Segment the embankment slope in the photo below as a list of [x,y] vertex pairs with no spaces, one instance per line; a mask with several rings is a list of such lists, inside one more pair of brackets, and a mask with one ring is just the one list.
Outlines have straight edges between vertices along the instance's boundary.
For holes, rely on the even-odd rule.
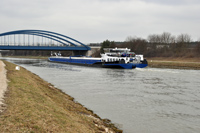
[[4,112],[0,114],[0,132],[72,132],[70,133],[79,132],[85,133],[88,132],[105,132],[109,131],[116,132],[123,132],[115,128],[113,124],[109,123],[109,121],[103,120],[91,111],[81,105],[81,104],[74,102],[73,98],[43,80],[38,76],[30,72],[23,68],[20,69],[20,71],[15,70],[15,65],[5,61],[7,72],[7,77],[9,81],[8,85],[8,89],[5,102],[7,106],[7,108]]

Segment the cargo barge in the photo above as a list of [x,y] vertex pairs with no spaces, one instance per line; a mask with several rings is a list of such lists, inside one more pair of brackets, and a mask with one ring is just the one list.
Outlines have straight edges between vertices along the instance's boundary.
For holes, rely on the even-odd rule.
[[101,58],[95,58],[86,56],[82,56],[80,55],[76,56],[64,57],[59,54],[55,53],[55,55],[48,58],[49,61],[52,62],[66,63],[70,64],[81,65],[92,66],[96,67],[115,68],[131,69],[136,68],[143,68],[148,66],[147,60],[143,58],[143,55],[137,55],[133,52],[130,52],[130,49],[124,48],[115,48],[113,49],[107,49],[107,52],[101,54]]

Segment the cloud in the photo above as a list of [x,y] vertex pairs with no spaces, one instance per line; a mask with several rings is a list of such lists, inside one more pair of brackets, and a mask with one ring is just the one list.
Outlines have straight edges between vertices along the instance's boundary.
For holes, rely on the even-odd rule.
[[180,5],[181,6],[182,5],[186,5],[190,4],[188,5],[198,4],[196,3],[200,4],[200,1],[198,0],[141,0],[147,3],[151,3],[165,5],[177,5],[175,6]]
[[7,0],[1,2],[0,9],[0,15],[1,19],[0,26],[0,32],[6,32],[11,30],[26,29],[36,29],[49,30],[70,36],[86,43],[93,42],[101,42],[107,39],[117,41],[124,41],[127,36],[136,36],[146,38],[150,34],[157,33],[161,33],[164,31],[170,32],[173,34],[187,33],[195,38],[199,38],[199,24],[200,18],[198,14],[200,11],[200,2],[196,0],[179,0],[175,1],[169,0],[170,1],[152,0],[66,0],[20,0]]

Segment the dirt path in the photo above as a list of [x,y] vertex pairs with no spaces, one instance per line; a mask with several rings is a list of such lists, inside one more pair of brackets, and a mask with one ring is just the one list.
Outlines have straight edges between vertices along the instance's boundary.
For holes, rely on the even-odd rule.
[[5,67],[4,69],[5,65],[0,59],[0,112],[2,112],[3,99],[5,91],[6,91],[7,87],[7,80],[6,75],[6,71]]

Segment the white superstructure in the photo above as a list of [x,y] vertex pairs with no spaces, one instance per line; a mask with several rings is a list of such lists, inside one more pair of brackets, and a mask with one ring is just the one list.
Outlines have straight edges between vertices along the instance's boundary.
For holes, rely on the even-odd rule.
[[124,48],[117,48],[113,49],[104,49],[107,51],[103,54],[101,54],[102,62],[118,62],[127,64],[128,63],[139,63],[144,60],[143,55],[135,55],[135,53],[134,52],[130,52],[130,49]]

